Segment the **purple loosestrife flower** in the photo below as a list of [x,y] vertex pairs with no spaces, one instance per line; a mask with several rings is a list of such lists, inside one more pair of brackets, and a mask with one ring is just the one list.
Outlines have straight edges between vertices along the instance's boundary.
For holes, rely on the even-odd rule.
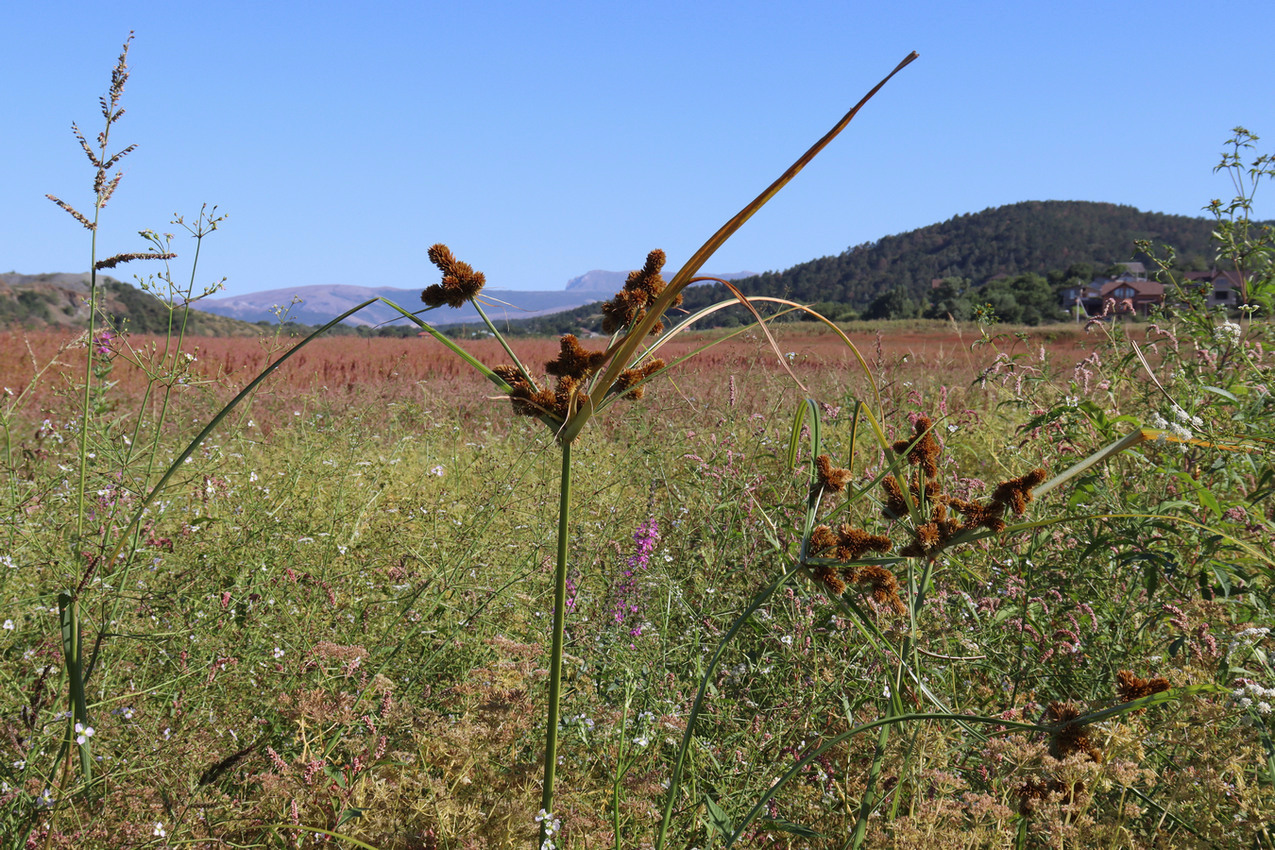
[[643,625],[637,621],[641,608],[640,589],[638,585],[638,577],[648,569],[652,554],[659,542],[660,537],[658,524],[655,519],[649,518],[638,527],[634,534],[636,548],[634,553],[627,561],[621,577],[613,589],[614,604],[613,613],[617,625],[623,625],[627,619],[633,623],[630,627],[630,635],[635,638],[641,636]]

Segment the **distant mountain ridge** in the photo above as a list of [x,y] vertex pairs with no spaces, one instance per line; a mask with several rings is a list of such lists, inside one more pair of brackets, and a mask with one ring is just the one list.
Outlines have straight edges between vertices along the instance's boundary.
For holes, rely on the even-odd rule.
[[[603,293],[606,298],[619,291],[624,285],[630,272],[621,272],[598,270],[591,270],[583,275],[573,278],[566,283],[566,291],[586,291]],[[724,274],[705,274],[701,276],[718,277],[727,280],[733,280],[753,277],[756,273],[749,271]]]
[[[420,300],[420,290],[391,287],[372,287],[342,284],[291,287],[207,300],[200,303],[201,308],[213,313],[250,322],[275,321],[286,315],[287,320],[308,325],[322,325],[363,302],[376,298],[383,298],[412,313],[426,309]],[[541,316],[582,306],[605,297],[585,291],[520,291],[486,288],[484,311],[495,322]],[[367,326],[406,322],[401,313],[378,301],[345,320],[350,325]],[[480,317],[471,305],[456,309],[444,308],[424,313],[422,318],[436,325],[480,322]]]

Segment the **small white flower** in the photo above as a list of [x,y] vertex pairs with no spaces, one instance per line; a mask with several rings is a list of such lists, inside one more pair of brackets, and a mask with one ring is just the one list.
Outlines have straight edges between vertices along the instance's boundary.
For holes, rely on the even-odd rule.
[[431,474],[439,477],[443,476],[445,472],[445,468],[441,465],[436,465],[429,470]]
[[166,831],[162,822],[156,822],[154,826],[152,834],[156,837],[166,837]]
[[790,635],[785,635],[780,638],[780,642],[790,647],[793,643],[793,637]]
[[6,619],[3,624],[3,630],[14,630],[15,626],[14,622],[10,619]]
[[86,726],[78,721],[74,727],[76,734],[76,743],[82,746],[86,744],[88,739],[92,737],[95,733],[95,729],[90,726]]
[[273,656],[276,660],[282,658],[285,654],[285,650],[279,647],[275,647],[273,651]]

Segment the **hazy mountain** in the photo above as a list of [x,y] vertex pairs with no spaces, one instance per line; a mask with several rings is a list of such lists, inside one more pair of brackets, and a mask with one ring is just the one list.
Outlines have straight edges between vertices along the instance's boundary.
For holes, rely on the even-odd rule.
[[[290,287],[202,301],[201,307],[210,312],[251,322],[277,320],[286,313],[288,320],[309,325],[321,325],[363,302],[375,298],[383,298],[410,312],[424,310],[419,289],[346,285]],[[494,322],[518,318],[528,318],[574,308],[605,297],[587,292],[501,290],[488,287],[482,292],[486,302],[484,309]],[[348,324],[367,326],[406,321],[397,310],[379,302],[367,307],[345,320]],[[479,322],[479,318],[472,306],[459,309],[441,308],[422,314],[422,318],[436,325]]]
[[[603,296],[598,300],[606,300],[621,289],[625,283],[629,272],[619,272],[599,270],[593,270],[567,281],[566,291],[580,291],[599,292]],[[755,276],[755,272],[745,271],[736,273],[722,274],[707,274],[701,275],[721,278],[727,280],[733,280]],[[671,271],[666,269],[666,279],[676,273],[675,269]]]

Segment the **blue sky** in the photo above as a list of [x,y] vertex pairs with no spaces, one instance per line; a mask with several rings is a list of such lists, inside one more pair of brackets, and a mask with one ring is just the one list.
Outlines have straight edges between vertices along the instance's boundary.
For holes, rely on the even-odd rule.
[[[1032,199],[1097,199],[1167,213],[1197,215],[1210,198],[1233,195],[1229,183],[1212,171],[1231,128],[1242,123],[1275,149],[1275,69],[1269,0],[1109,2],[638,2],[134,2],[121,7],[51,1],[3,4],[0,16],[11,80],[0,92],[8,127],[1,137],[0,272],[78,271],[89,266],[88,234],[43,196],[51,192],[82,208],[91,205],[91,169],[68,129],[73,120],[91,137],[101,128],[97,104],[126,33],[135,30],[122,118],[112,140],[137,144],[116,197],[103,213],[100,255],[143,249],[138,229],[168,230],[174,212],[191,217],[205,201],[231,216],[200,256],[200,284],[228,277],[225,295],[314,283],[422,287],[437,278],[424,253],[440,240],[487,275],[490,287],[555,290],[585,270],[637,268],[651,248],[664,248],[675,267],[786,167],[912,49],[921,57],[891,82],[829,149],[707,264],[720,272],[779,269],[874,239],[1006,203]],[[1275,218],[1267,197],[1257,213]]]

